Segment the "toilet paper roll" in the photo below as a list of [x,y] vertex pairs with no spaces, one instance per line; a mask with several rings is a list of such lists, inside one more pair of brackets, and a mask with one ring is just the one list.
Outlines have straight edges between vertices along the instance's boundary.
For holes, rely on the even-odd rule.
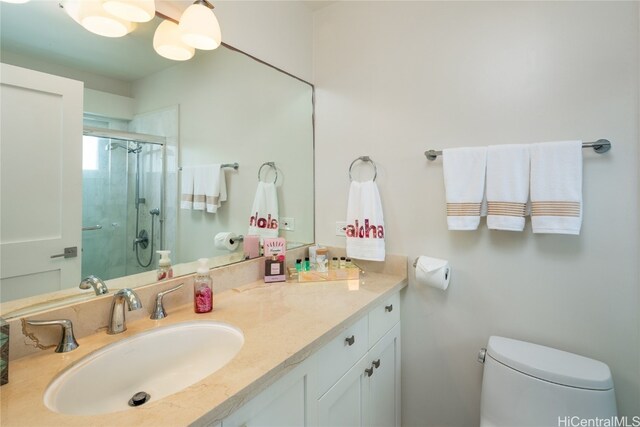
[[416,281],[418,284],[430,286],[442,290],[446,290],[449,284],[450,278],[450,270],[449,261],[425,256],[420,256],[416,262],[415,269]]
[[221,232],[215,235],[214,242],[215,248],[221,249],[225,249],[229,251],[234,251],[238,248],[239,244],[239,240],[237,235],[231,232]]

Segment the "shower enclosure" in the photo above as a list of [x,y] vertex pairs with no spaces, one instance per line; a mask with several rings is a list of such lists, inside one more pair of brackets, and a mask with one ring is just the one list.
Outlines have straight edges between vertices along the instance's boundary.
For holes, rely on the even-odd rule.
[[165,147],[163,137],[129,133],[104,129],[85,127],[83,142],[83,193],[82,276],[94,275],[106,280],[151,270],[156,267],[157,255],[155,251],[163,248]]

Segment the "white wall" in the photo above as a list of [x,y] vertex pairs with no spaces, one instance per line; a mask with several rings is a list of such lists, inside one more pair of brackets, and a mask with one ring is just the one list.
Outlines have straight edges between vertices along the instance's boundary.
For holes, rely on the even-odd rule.
[[[223,41],[230,45],[307,81],[311,81],[312,73],[312,10],[302,1],[260,1],[216,0],[214,11],[221,27]],[[178,20],[183,10],[192,4],[192,0],[156,1],[157,8],[161,12]]]
[[[447,2],[337,2],[314,13],[314,81],[316,85],[316,237],[319,242],[340,245],[345,241],[334,235],[334,223],[345,218],[349,163],[358,155],[369,155],[378,162],[378,181],[385,211],[387,251],[415,256],[423,254],[450,259],[453,268],[452,283],[447,293],[419,288],[412,281],[403,298],[403,426],[470,426],[478,424],[482,367],[474,361],[477,352],[492,334],[527,340],[571,351],[606,362],[613,371],[620,414],[640,414],[640,392],[638,172],[639,81],[638,62],[639,15],[637,2]],[[592,140],[603,137],[612,140],[613,150],[605,155],[584,151],[584,221],[581,236],[533,235],[528,224],[524,233],[487,231],[484,221],[477,232],[447,232],[441,159],[429,163],[422,154],[425,149],[572,139]]]

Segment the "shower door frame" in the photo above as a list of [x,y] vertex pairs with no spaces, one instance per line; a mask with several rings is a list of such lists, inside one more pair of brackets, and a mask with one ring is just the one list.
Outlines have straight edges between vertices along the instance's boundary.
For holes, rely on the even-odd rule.
[[166,137],[154,135],[114,130],[110,129],[93,127],[89,126],[83,126],[83,136],[90,136],[100,138],[107,138],[127,142],[131,142],[160,145],[162,153],[162,173],[160,185],[160,215],[158,219],[160,224],[160,247],[164,247],[165,229],[165,205],[166,193],[165,195],[167,161],[166,156]]

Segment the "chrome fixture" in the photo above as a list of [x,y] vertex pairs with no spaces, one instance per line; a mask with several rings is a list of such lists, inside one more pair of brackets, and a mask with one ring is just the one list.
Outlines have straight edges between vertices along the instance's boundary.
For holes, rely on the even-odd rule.
[[484,364],[486,356],[486,352],[487,352],[486,348],[481,348],[477,356],[477,361],[482,364]]
[[155,307],[154,311],[150,317],[151,319],[156,320],[161,319],[167,317],[167,314],[163,306],[163,297],[168,294],[178,290],[182,288],[183,284],[179,285],[166,291],[161,292],[156,295]]
[[94,226],[90,226],[82,227],[82,231],[90,231],[99,230],[103,228],[103,226],[101,225],[96,225]]
[[79,285],[79,288],[84,290],[92,288],[94,289],[96,295],[102,295],[108,293],[108,289],[104,281],[94,275],[90,275],[82,280]]
[[126,326],[124,304],[126,302],[129,311],[137,310],[142,308],[142,304],[137,294],[131,288],[125,288],[118,291],[113,298],[111,308],[107,333],[110,334],[116,334],[124,332],[126,330]]
[[26,323],[33,326],[49,326],[53,325],[62,327],[62,335],[59,343],[55,350],[58,353],[63,353],[71,351],[79,347],[79,345],[75,338],[73,331],[73,326],[71,320],[67,319],[60,319],[58,320],[47,320],[43,321],[31,320],[27,320]]
[[269,161],[271,162],[266,162],[261,165],[258,172],[258,181],[261,181],[261,173],[263,168],[268,166],[269,167],[274,171],[275,175],[275,177],[273,183],[275,184],[277,181],[278,175],[278,171],[275,162]]
[[368,156],[360,156],[352,161],[349,167],[349,175],[350,181],[353,181],[352,173],[352,169],[355,163],[359,161],[363,162],[367,162],[371,164],[374,169],[374,172],[373,181],[375,181],[377,177],[377,167],[374,161]]
[[125,144],[121,142],[111,142],[105,146],[105,150],[107,151],[111,151],[120,148],[126,149],[128,153],[138,154],[142,151],[142,147],[139,143],[135,143],[135,147],[134,148],[130,148],[128,143],[126,144]]
[[[596,153],[601,154],[606,152],[611,149],[611,141],[604,139],[600,139],[593,142],[582,142],[582,148],[593,148]],[[442,150],[435,150],[431,149],[424,152],[424,154],[428,160],[432,161],[443,154]]]
[[151,396],[147,393],[143,391],[134,394],[130,400],[128,401],[128,405],[132,407],[134,407],[142,405],[147,402],[150,398]]

